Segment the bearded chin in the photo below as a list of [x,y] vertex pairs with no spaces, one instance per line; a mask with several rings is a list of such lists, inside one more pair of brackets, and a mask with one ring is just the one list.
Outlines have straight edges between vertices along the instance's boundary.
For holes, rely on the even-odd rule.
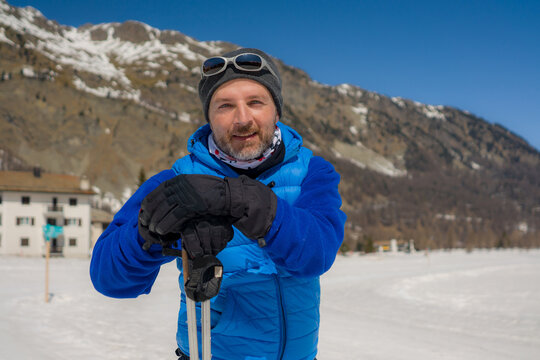
[[256,159],[260,157],[264,152],[272,143],[272,137],[266,141],[262,141],[254,148],[251,147],[246,149],[235,150],[231,145],[230,142],[222,141],[223,139],[218,140],[214,139],[219,147],[229,155],[233,157],[238,160],[242,160],[243,161]]

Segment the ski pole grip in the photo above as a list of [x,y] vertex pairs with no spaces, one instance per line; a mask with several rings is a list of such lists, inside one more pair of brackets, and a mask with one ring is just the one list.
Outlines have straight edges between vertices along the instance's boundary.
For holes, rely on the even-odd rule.
[[[223,275],[223,266],[217,257],[210,255],[203,255],[203,256],[195,258],[189,262],[188,276],[184,275],[184,288],[186,296],[195,301],[196,302],[202,302],[210,299],[216,296],[219,291]],[[187,264],[183,264],[184,270]]]

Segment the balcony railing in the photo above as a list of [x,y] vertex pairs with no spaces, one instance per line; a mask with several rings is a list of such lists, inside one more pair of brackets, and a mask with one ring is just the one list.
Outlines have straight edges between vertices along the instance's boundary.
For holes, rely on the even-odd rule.
[[63,212],[63,206],[55,205],[48,205],[47,207],[47,211],[50,213],[59,212]]

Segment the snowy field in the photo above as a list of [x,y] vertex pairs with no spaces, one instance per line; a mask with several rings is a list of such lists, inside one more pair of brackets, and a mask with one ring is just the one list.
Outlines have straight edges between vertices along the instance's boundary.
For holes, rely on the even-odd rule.
[[[321,334],[318,359],[323,360],[396,359],[420,360],[425,359],[540,359],[540,251],[507,250],[503,251],[475,251],[469,254],[460,251],[394,256],[384,255],[339,257],[331,271],[322,277]],[[44,258],[0,257],[0,360],[27,360],[174,359],[176,321],[178,301],[177,272],[173,263],[164,266],[151,294],[130,300],[109,299],[94,291],[88,275],[89,260],[67,259],[51,259],[50,291],[53,295],[50,303],[44,303]]]

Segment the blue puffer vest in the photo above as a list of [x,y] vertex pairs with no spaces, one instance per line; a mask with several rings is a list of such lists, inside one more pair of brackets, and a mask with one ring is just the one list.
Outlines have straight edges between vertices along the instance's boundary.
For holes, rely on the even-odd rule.
[[[235,236],[218,256],[224,267],[224,277],[219,295],[211,300],[212,316],[212,354],[214,360],[312,360],[316,355],[318,339],[320,292],[319,278],[303,278],[293,277],[285,270],[276,266],[264,250],[258,246],[257,242],[247,238],[235,229]],[[278,122],[286,149],[285,157],[282,163],[260,175],[257,179],[266,184],[275,181],[273,192],[292,205],[300,193],[301,185],[307,173],[309,162],[312,156],[311,151],[303,147],[300,135],[292,129]],[[207,146],[207,138],[211,130],[207,124],[191,136],[188,148],[191,154],[178,160],[172,167],[177,174],[204,174],[234,177],[239,176],[232,169],[209,154]],[[177,343],[184,353],[189,354],[185,298],[183,293],[178,322]],[[183,290],[183,277],[181,273],[179,279],[180,286]],[[182,272],[182,266],[180,258],[177,263],[178,269]]]

